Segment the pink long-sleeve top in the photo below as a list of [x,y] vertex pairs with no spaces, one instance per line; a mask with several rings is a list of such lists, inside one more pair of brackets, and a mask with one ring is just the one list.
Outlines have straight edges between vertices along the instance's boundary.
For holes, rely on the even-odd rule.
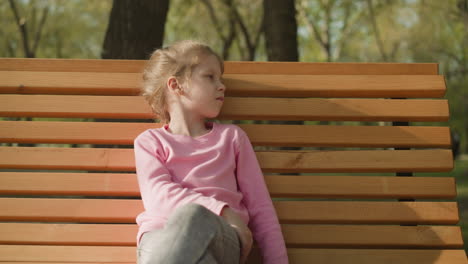
[[137,136],[134,141],[134,150],[138,182],[144,207],[144,211],[137,216],[136,221],[139,226],[137,237],[137,246],[139,245],[142,234],[150,230],[162,228],[170,215],[177,207],[189,203],[196,203],[204,206],[217,215],[221,214],[222,208],[227,205],[237,213],[249,227],[260,249],[265,264],[288,263],[287,253],[279,222],[265,183],[264,178],[253,148],[247,135],[241,128],[233,124],[222,124],[214,122],[205,122],[211,129],[208,133],[195,138],[185,135],[176,135],[168,131],[168,123],[161,127],[146,130]]

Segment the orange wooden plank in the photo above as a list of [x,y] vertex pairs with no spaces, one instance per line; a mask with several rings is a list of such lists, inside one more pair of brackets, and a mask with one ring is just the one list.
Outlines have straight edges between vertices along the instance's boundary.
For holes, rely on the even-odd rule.
[[[326,126],[306,125],[284,125],[238,124],[248,135],[253,145],[274,146],[293,146],[306,147],[310,146],[329,147],[407,147],[411,148],[424,147],[440,147],[451,148],[450,127],[420,126],[338,126],[330,125]],[[144,130],[161,127],[162,123],[127,123],[105,122],[41,122],[19,121],[0,121],[0,142],[25,143],[106,144],[127,144],[132,145],[135,137]],[[110,136],[109,131],[114,131]]]
[[[300,99],[278,98],[257,98],[227,97],[217,119],[269,120],[317,120],[340,121],[448,121],[449,117],[448,100],[372,99]],[[150,107],[141,96],[76,96],[54,95],[16,95],[2,94],[0,98],[0,116],[9,117],[54,117],[77,118],[105,118],[128,119],[132,118],[147,119],[156,117],[152,112]]]
[[343,248],[349,247],[356,248],[400,248],[404,249],[415,248],[444,248],[448,249],[459,248],[463,248],[463,241],[461,233],[461,228],[458,226],[379,226],[349,225],[282,225],[282,230],[287,244],[292,247],[320,247]]
[[[383,250],[375,249],[310,249],[288,248],[288,253],[289,263],[294,264],[309,264],[312,262],[318,264],[340,264],[344,263],[351,264],[391,264],[395,263],[402,264],[468,264],[464,250],[443,250],[421,249],[402,250],[398,249],[387,249]],[[93,264],[104,263],[108,264],[113,263],[124,264],[136,262],[136,247],[130,247],[75,246],[58,246],[10,245],[0,245],[0,261],[3,263],[27,264],[50,264],[58,262],[72,264]],[[251,255],[253,261],[255,256],[259,254],[258,249],[254,248]],[[247,264],[260,263],[250,261]]]
[[[460,226],[385,226],[379,225],[375,226],[359,225],[281,225],[287,247],[308,247],[315,248],[319,247],[332,248],[362,248],[389,249],[393,248],[408,249],[412,248],[443,249],[450,249],[463,248],[463,243]],[[0,238],[1,244],[27,244],[50,245],[77,245],[100,246],[136,246],[136,236],[138,229],[138,225],[122,224],[51,224],[19,223],[0,223]]]
[[224,105],[218,118],[232,119],[263,120],[296,120],[329,121],[448,121],[449,112],[448,102],[441,100],[421,100],[375,99],[318,99],[314,98],[306,99],[298,99],[286,98],[282,99],[272,98],[226,98]]
[[[269,97],[353,97],[372,98],[376,97],[397,98],[443,98],[446,90],[444,76],[440,75],[288,75],[244,74],[226,74],[222,77],[227,88],[225,92],[226,96]],[[137,95],[142,84],[141,73],[106,73],[84,72],[56,72],[0,71],[0,93],[31,94],[65,94],[88,95]]]
[[346,249],[288,249],[289,262],[292,264],[295,263],[308,264],[312,263],[317,264],[377,264],[375,263],[384,264],[418,264],[466,264],[468,261],[464,250],[390,250]]
[[6,94],[0,96],[0,116],[21,116],[44,117],[64,117],[71,118],[75,117],[106,118],[115,118],[122,119],[139,118],[143,119],[150,118],[154,116],[149,105],[145,102],[143,98],[138,96],[100,96],[40,95],[12,95]]
[[[135,264],[135,262],[65,262],[63,263],[70,264],[104,264],[102,263],[109,264]],[[43,261],[38,262],[28,261],[30,262],[25,262],[21,261],[21,262],[16,261],[12,262],[6,261],[7,262],[0,261],[1,264],[57,264],[57,262],[41,262]],[[253,263],[255,263],[254,261]]]
[[354,202],[318,201],[275,201],[274,204],[282,223],[308,223],[331,224],[417,224],[457,224],[459,220],[457,202]]
[[[348,74],[373,74],[382,75],[393,74],[397,75],[408,74],[414,74],[418,75],[427,74],[438,74],[438,63],[369,63],[363,62],[353,63],[329,62],[325,63],[307,62],[256,62],[234,61],[225,61],[225,74],[243,74],[247,73],[254,74],[331,74],[335,75]],[[45,59],[37,58],[0,58],[0,71],[37,71],[60,72],[141,72],[147,60],[128,60],[106,59],[61,59],[49,58]]]
[[375,75],[279,75],[239,74],[237,75],[225,75],[224,78],[227,89],[225,93],[229,96],[246,96],[253,97],[257,96],[282,97],[357,97],[370,98],[377,97],[400,98],[439,98],[444,96],[445,92],[445,83],[443,75],[383,75],[379,76]]
[[258,161],[264,172],[371,172],[447,172],[453,170],[453,155],[451,150],[441,149],[429,149],[427,150],[384,150],[380,151],[374,150],[342,151],[327,150],[323,151],[291,151],[287,152],[275,151],[277,152],[260,151],[256,152]]
[[308,62],[245,62],[229,61],[225,63],[225,73],[242,74],[249,74],[253,73],[258,74],[303,74],[326,75],[363,75],[367,74],[378,75],[408,75],[412,74],[417,75],[434,74],[438,74],[438,63],[374,63],[362,62],[364,63],[354,62]]
[[86,196],[140,196],[140,192],[137,180],[136,173],[71,173],[49,172],[0,172],[0,194],[9,195],[71,195],[75,196],[79,195]]
[[107,59],[69,59],[47,58],[0,58],[0,71],[37,71],[60,72],[105,72],[128,73],[133,73],[142,72],[146,60],[129,60]]
[[[376,199],[382,198],[391,199],[456,199],[455,179],[451,177],[406,177],[384,176],[323,176],[265,175],[265,181],[272,197],[323,198],[353,198]],[[140,196],[136,173],[76,173],[44,172],[0,172],[0,194],[9,195],[74,195],[97,196]]]
[[96,170],[113,171],[135,171],[134,153],[133,149],[82,148],[65,148],[31,147],[0,147],[0,168],[46,169]]
[[[362,150],[336,151],[332,150],[322,151],[256,151],[256,156],[263,172],[390,172],[447,172],[453,170],[453,155],[451,149],[425,149],[423,150]],[[0,168],[11,169],[45,169],[78,170],[121,171],[135,171],[134,153],[133,149],[83,148],[22,147],[0,147]]]
[[427,177],[361,176],[320,176],[316,175],[308,177],[306,176],[291,176],[293,175],[281,176],[267,175],[265,178],[267,186],[271,195],[275,197],[339,198],[355,198],[374,199],[383,198],[406,199],[455,199],[456,195],[455,179],[452,177]]
[[[334,201],[273,201],[281,223],[311,223],[344,224],[457,224],[459,220],[457,202],[360,202],[354,201],[350,202]],[[144,210],[141,200],[88,199],[30,198],[0,198],[0,221],[25,221],[103,223],[135,223],[136,216]]]
[[0,93],[31,94],[64,94],[87,95],[137,95],[139,91],[139,87],[141,78],[140,74],[134,73],[107,73],[85,72],[54,72],[40,71],[36,72],[20,71],[0,71]]
[[77,262],[93,262],[104,263],[123,262],[136,262],[136,246],[57,246],[9,245],[0,245],[0,261],[18,262],[18,261],[39,263],[36,262],[56,262],[60,263]]
[[253,145],[270,146],[323,147],[409,147],[413,148],[424,147],[436,147],[451,148],[450,131],[450,127],[442,127],[428,126],[424,127],[406,126],[374,126],[314,125],[265,125],[261,124],[249,125],[240,125],[239,126],[247,133]]
[[33,143],[49,143],[80,144],[108,144],[133,145],[133,141],[139,134],[148,129],[161,127],[162,123],[140,123],[96,122],[64,122],[42,121],[38,122],[22,121],[0,121],[0,142]]

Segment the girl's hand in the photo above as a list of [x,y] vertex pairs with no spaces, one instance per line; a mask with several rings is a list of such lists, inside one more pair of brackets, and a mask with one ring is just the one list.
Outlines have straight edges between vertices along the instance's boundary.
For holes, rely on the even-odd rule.
[[242,252],[240,258],[240,264],[246,263],[246,262],[251,250],[253,242],[252,235],[251,231],[247,228],[243,230],[242,229],[237,227],[237,226],[232,225],[236,231],[239,235],[241,240],[241,250]]
[[240,263],[242,264],[246,262],[247,258],[250,253],[252,247],[253,241],[252,234],[250,230],[237,213],[236,213],[229,207],[227,206],[223,208],[221,215],[236,231],[240,238],[241,242],[241,250],[242,252],[240,258]]

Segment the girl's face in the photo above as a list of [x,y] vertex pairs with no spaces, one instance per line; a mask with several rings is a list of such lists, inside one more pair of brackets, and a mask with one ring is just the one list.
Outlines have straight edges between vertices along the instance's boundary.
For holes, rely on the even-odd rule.
[[226,88],[222,81],[222,75],[219,60],[213,55],[205,55],[202,59],[199,65],[196,66],[193,70],[190,79],[182,84],[182,87],[187,97],[184,103],[188,109],[193,113],[198,113],[201,117],[214,118],[219,114],[224,101],[216,98],[222,96],[223,98]]

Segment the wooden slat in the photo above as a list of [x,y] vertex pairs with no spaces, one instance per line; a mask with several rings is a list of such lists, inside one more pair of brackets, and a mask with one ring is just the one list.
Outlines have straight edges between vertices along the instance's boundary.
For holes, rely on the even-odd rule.
[[297,99],[287,98],[283,99],[271,98],[238,98],[235,97],[226,99],[220,114],[218,118],[233,119],[282,120],[298,120],[369,121],[448,121],[449,112],[448,102],[443,100],[419,100],[377,99]]
[[88,170],[129,171],[135,171],[134,157],[134,153],[133,149],[126,149],[82,148],[54,148],[32,147],[0,147],[0,169],[6,168],[29,169],[55,169]]
[[29,94],[64,94],[87,95],[138,95],[141,76],[136,73],[107,73],[85,72],[48,72],[44,71],[38,72],[16,71],[0,71],[0,93]]
[[[403,248],[454,249],[463,247],[463,243],[460,226],[386,226],[380,225],[376,226],[356,225],[281,225],[287,247],[299,247],[352,248]],[[139,227],[135,224],[41,224],[29,223],[0,223],[0,244],[6,244],[71,245],[122,246],[131,246],[136,245],[136,235]]]
[[[135,262],[131,263],[133,262],[65,262],[63,263],[70,264],[104,264],[102,263],[109,264],[135,264]],[[7,261],[7,262],[0,261],[1,264],[57,264],[57,262],[34,262],[33,261],[27,262],[19,261],[21,262],[16,261],[12,262]],[[259,263],[256,259],[256,262],[251,262],[254,263]]]
[[[330,125],[326,126],[306,125],[284,125],[238,124],[248,134],[252,144],[267,146],[291,146],[350,147],[442,147],[451,148],[450,128],[430,126],[423,127],[407,126],[336,126]],[[161,123],[139,123],[91,122],[40,122],[18,121],[0,121],[0,142],[29,143],[104,144],[133,144],[133,139],[146,129],[162,127]],[[108,131],[114,131],[110,136]]]
[[350,249],[293,249],[288,249],[289,263],[294,264],[344,264],[342,263],[351,264],[410,264],[420,263],[429,264],[464,264],[468,263],[465,252],[464,250],[384,250]]
[[[281,223],[312,223],[343,224],[457,224],[459,220],[457,202],[368,202],[354,201],[350,202],[336,201],[273,201]],[[99,223],[135,223],[136,216],[144,210],[141,200],[88,199],[30,198],[0,198],[0,221],[27,221]]]
[[[372,98],[376,97],[399,98],[440,98],[444,96],[446,89],[443,75],[288,75],[244,74],[227,74],[223,77],[225,86],[229,88],[225,92],[227,96],[270,97],[355,97]],[[85,72],[52,72],[0,71],[0,93],[31,94],[65,94],[88,95],[137,95],[141,84],[141,73],[107,73]]]
[[301,176],[276,176],[270,175],[265,178],[270,194],[274,197],[322,198],[356,198],[373,199],[384,198],[407,199],[454,199],[456,196],[455,178],[451,177],[403,177],[361,176],[313,176],[309,177]]
[[[411,74],[420,75],[429,74],[434,75],[438,74],[438,63],[342,63],[334,62],[320,63],[298,62],[255,62],[233,61],[225,61],[225,74],[314,74],[322,75],[326,74],[335,75],[349,74],[407,75]],[[0,71],[36,71],[59,72],[120,72],[137,73],[141,72],[147,60],[87,59],[64,59],[16,58],[0,58]]]
[[17,262],[17,261],[32,262],[38,264],[37,262],[57,262],[61,263],[76,262],[95,262],[102,263],[125,262],[136,263],[136,246],[130,246],[126,247],[120,246],[51,246],[13,245],[0,245],[0,261],[4,261]]
[[273,75],[245,74],[243,75],[228,75],[224,77],[227,89],[225,93],[229,96],[248,96],[253,97],[258,96],[281,97],[363,97],[368,98],[379,97],[402,98],[439,98],[444,96],[445,92],[445,84],[443,75],[395,75],[389,76],[385,75],[381,76],[371,75]]
[[136,236],[138,232],[138,226],[135,224],[54,224],[32,223],[0,223],[0,244],[20,244],[53,245],[110,246],[136,246]]
[[287,245],[293,247],[323,247],[344,248],[348,247],[359,248],[433,248],[463,248],[463,242],[460,226],[383,226],[347,225],[282,225],[282,229]]
[[328,224],[433,224],[457,224],[459,221],[457,202],[355,202],[319,201],[275,201],[274,204],[282,223],[305,223]]
[[[410,171],[417,172],[445,172],[453,170],[453,155],[451,149],[427,149],[422,150],[365,150],[333,151],[257,151],[256,155],[263,172],[394,172],[406,172]],[[133,149],[81,148],[21,147],[0,147],[0,169],[45,169],[78,170],[121,171],[135,171],[134,153]]]
[[135,138],[146,129],[155,128],[159,128],[163,125],[160,123],[129,123],[107,122],[54,122],[46,121],[42,122],[18,121],[0,121],[0,142],[33,143],[53,143],[76,144],[109,144],[132,145]]
[[437,127],[433,126],[429,127],[401,126],[348,126],[320,125],[316,126],[304,125],[239,125],[249,136],[254,145],[279,146],[318,147],[406,147],[410,148],[427,147],[436,147],[451,148],[450,127]]
[[287,62],[247,62],[227,61],[225,64],[225,73],[242,74],[292,74],[297,75],[302,74],[325,75],[364,75],[368,74],[383,75],[408,75],[412,74],[417,75],[423,75],[427,74],[431,75],[438,74],[438,63],[345,63],[335,62],[329,63]]
[[14,117],[21,116],[44,117],[65,117],[74,118],[78,117],[103,118],[116,118],[120,119],[133,118],[139,118],[146,119],[154,116],[149,105],[144,101],[143,97],[135,96],[89,96],[39,95],[6,95],[0,95],[0,116],[9,116]]
[[453,170],[453,155],[451,150],[440,149],[430,150],[396,150],[382,151],[370,150],[348,151],[335,151],[331,150],[317,151],[291,151],[287,152],[275,151],[277,152],[260,151],[256,152],[258,161],[264,172],[326,172],[445,172]]
[[140,192],[137,180],[136,173],[64,173],[42,172],[0,172],[0,194],[5,195],[63,195],[102,196],[140,196]]
[[[310,264],[311,262],[315,264],[373,264],[377,263],[382,264],[412,264],[416,263],[433,264],[468,264],[464,250],[446,249],[448,250],[414,249],[409,250],[393,249],[314,249],[288,248],[288,253],[289,263],[294,264]],[[19,264],[54,264],[58,262],[72,264],[100,264],[105,263],[128,264],[136,262],[136,247],[132,246],[126,247],[96,246],[56,246],[14,245],[0,245],[0,262],[10,261]],[[249,260],[253,259],[259,255],[257,248],[253,248]],[[248,261],[248,264],[259,263],[259,262]]]
[[[255,98],[227,97],[218,117],[220,119],[295,120],[363,121],[449,121],[449,108],[447,100],[373,99],[307,99],[301,98],[297,99],[287,98]],[[53,117],[76,118],[114,118],[119,119],[132,118],[147,119],[155,117],[150,107],[141,96],[77,96],[55,95],[11,95],[5,94],[0,96],[0,116],[7,117]]]
[[[310,264],[312,260],[314,264],[340,264],[344,263],[351,264],[391,264],[395,263],[402,264],[412,264],[416,263],[435,264],[464,264],[468,263],[464,250],[422,250],[418,249],[410,250],[389,250],[367,249],[307,249],[289,248],[288,253],[289,263],[294,264]],[[32,246],[0,245],[0,259],[1,263],[8,263],[6,261],[14,261],[15,264],[56,264],[56,261],[69,264],[100,264],[104,263],[109,264],[128,264],[136,262],[136,247],[104,247],[82,246]],[[259,263],[257,255],[261,254],[254,248],[250,256],[248,264]]]
[[[456,195],[455,179],[451,177],[405,177],[383,176],[321,176],[265,175],[265,180],[271,196],[276,197],[321,198],[355,198],[376,199],[380,198],[393,199],[454,199]],[[74,195],[97,196],[141,196],[135,173],[74,173],[40,172],[0,172],[0,194],[7,195]]]

